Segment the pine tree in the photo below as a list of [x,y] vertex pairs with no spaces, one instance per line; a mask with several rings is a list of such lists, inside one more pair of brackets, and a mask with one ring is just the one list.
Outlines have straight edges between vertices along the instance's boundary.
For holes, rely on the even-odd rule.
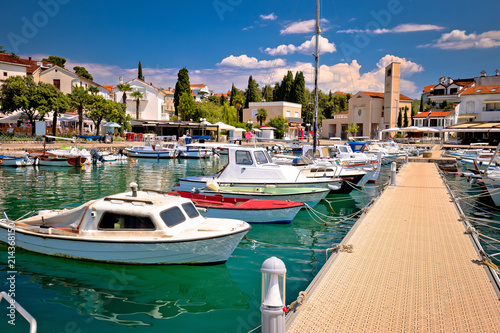
[[145,81],[145,77],[143,75],[142,66],[141,61],[139,61],[138,66],[138,79],[143,80],[141,81]]
[[178,71],[178,79],[175,87],[174,98],[175,115],[178,116],[178,110],[180,99],[180,97],[184,94],[182,93],[187,93],[191,94],[191,90],[189,78],[188,71],[186,67],[184,67]]

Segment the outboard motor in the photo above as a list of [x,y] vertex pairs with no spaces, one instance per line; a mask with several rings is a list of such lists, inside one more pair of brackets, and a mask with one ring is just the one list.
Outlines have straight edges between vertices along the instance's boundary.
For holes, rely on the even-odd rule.
[[94,148],[92,149],[91,149],[90,153],[92,160],[93,164],[96,164],[97,162],[98,161],[103,162],[104,160],[104,159],[100,153]]

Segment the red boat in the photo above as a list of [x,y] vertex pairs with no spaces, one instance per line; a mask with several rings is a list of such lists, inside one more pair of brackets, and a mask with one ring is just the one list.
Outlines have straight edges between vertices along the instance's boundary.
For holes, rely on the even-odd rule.
[[222,195],[208,195],[195,193],[184,191],[170,191],[166,194],[182,196],[180,197],[191,199],[202,215],[206,217],[213,217],[239,219],[251,223],[290,223],[299,211],[304,205],[302,202],[278,200],[252,199],[226,197]]

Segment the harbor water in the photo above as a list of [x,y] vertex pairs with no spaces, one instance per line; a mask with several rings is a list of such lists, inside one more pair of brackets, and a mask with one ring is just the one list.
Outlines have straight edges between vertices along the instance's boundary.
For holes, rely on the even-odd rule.
[[[291,224],[256,224],[238,246],[226,264],[210,266],[166,265],[139,266],[95,263],[47,256],[16,249],[14,267],[8,267],[7,247],[0,244],[0,291],[8,291],[11,286],[10,271],[15,271],[15,299],[36,318],[39,332],[143,332],[147,328],[148,332],[247,332],[260,325],[261,263],[269,257],[275,256],[283,260],[287,268],[287,290],[286,301],[289,305],[315,276],[327,259],[326,250],[341,241],[356,220],[355,214],[368,204],[377,193],[381,184],[388,180],[389,167],[385,167],[378,182],[346,195],[328,195],[327,200],[315,207],[316,212],[301,210]],[[0,211],[5,211],[9,218],[16,219],[31,211],[74,207],[89,200],[129,190],[129,182],[136,182],[140,189],[154,189],[169,190],[182,176],[212,173],[221,169],[227,160],[223,155],[220,159],[192,160],[155,160],[137,159],[133,162],[73,168],[49,167],[0,168]],[[4,300],[0,306],[0,332],[27,332],[30,328],[20,314],[16,314],[15,325],[9,324],[7,304]]]

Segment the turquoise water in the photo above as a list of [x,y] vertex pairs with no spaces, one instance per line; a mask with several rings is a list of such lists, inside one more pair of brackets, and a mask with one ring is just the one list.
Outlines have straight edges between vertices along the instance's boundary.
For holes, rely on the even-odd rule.
[[[138,266],[103,264],[50,257],[16,249],[16,300],[37,319],[39,332],[143,332],[146,327],[149,332],[247,332],[260,325],[261,263],[270,256],[278,256],[287,266],[287,305],[295,300],[299,292],[305,289],[326,260],[325,250],[341,240],[355,221],[351,219],[326,224],[312,219],[307,211],[302,209],[290,225],[255,225],[239,245],[226,264],[211,266]],[[196,160],[152,160],[138,159],[133,163],[87,166],[83,169],[53,167],[25,168],[0,168],[0,212],[5,211],[12,220],[30,211],[45,209],[57,209],[79,205],[89,200],[129,190],[129,182],[136,181],[140,188],[168,190],[182,176],[215,172],[222,168],[226,160],[222,159]],[[348,195],[331,195],[327,198],[332,204],[322,203],[315,208],[322,213],[333,216],[347,217],[363,208],[377,192],[377,186],[366,188],[370,193],[355,191]],[[7,323],[7,302],[0,305],[0,332],[27,332],[29,327],[18,313],[15,327]],[[0,290],[8,290],[7,273],[7,247],[0,244]],[[384,171],[379,184],[387,179]]]

